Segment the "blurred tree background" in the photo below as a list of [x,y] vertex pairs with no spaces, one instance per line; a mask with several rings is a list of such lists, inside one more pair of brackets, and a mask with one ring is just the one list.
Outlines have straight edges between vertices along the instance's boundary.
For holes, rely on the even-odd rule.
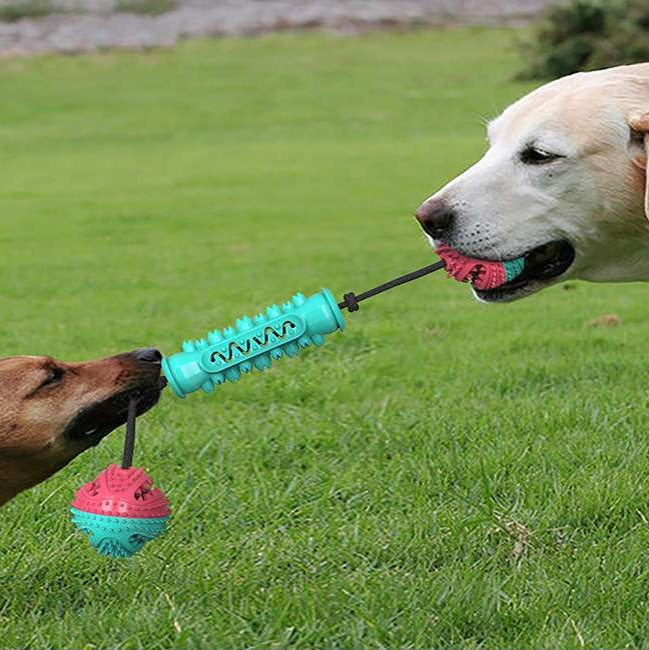
[[649,61],[649,0],[574,0],[570,4],[550,7],[538,22],[531,38],[520,45],[526,64],[518,76],[524,79],[552,79],[579,71]]

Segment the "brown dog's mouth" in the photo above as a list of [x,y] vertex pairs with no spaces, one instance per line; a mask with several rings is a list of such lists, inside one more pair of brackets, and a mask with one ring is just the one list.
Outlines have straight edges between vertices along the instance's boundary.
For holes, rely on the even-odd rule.
[[144,387],[140,386],[117,394],[103,401],[91,405],[85,408],[76,415],[65,430],[63,435],[70,441],[85,441],[89,444],[96,444],[115,429],[125,424],[127,417],[129,401],[133,398],[138,399],[137,414],[141,415],[150,409],[158,402],[161,391],[166,384],[166,380],[161,376],[154,383]]

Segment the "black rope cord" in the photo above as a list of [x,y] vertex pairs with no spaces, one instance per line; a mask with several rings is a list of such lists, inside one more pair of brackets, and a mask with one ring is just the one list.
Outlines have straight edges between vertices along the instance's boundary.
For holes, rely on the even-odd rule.
[[393,288],[422,277],[439,270],[445,267],[445,261],[440,261],[417,270],[398,277],[378,286],[357,295],[352,292],[344,294],[342,302],[338,303],[338,306],[341,310],[346,308],[351,312],[358,311],[360,302]]
[[129,401],[127,421],[126,422],[126,432],[122,465],[122,469],[129,469],[132,465],[134,452],[136,429],[137,403],[137,399],[133,398]]

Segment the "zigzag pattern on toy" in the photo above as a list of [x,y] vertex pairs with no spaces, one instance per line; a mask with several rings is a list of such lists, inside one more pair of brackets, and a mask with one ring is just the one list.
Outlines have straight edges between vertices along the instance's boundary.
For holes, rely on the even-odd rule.
[[292,333],[295,329],[296,325],[290,321],[285,321],[281,326],[279,331],[275,328],[269,326],[265,328],[262,334],[262,338],[254,336],[244,342],[243,346],[236,341],[230,342],[227,356],[218,350],[212,353],[211,360],[216,363],[218,358],[224,363],[229,363],[235,358],[235,354],[246,355],[255,349],[259,349],[277,341],[285,339],[288,334]]

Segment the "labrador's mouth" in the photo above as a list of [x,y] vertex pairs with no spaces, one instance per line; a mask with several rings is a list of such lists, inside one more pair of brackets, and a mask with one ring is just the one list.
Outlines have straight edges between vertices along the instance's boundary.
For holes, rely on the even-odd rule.
[[512,301],[530,295],[554,282],[568,270],[574,261],[575,257],[575,249],[570,243],[564,240],[555,240],[532,249],[524,255],[525,264],[521,273],[513,279],[493,289],[485,290],[473,289],[476,295],[481,301],[493,303]]
[[137,414],[141,415],[154,406],[158,401],[162,390],[166,384],[166,380],[161,376],[154,381],[143,386],[138,386],[119,393],[103,401],[91,405],[85,408],[76,415],[65,430],[63,435],[70,441],[84,441],[89,445],[97,444],[107,435],[115,429],[125,424],[127,417],[129,401],[133,398],[137,398]]

